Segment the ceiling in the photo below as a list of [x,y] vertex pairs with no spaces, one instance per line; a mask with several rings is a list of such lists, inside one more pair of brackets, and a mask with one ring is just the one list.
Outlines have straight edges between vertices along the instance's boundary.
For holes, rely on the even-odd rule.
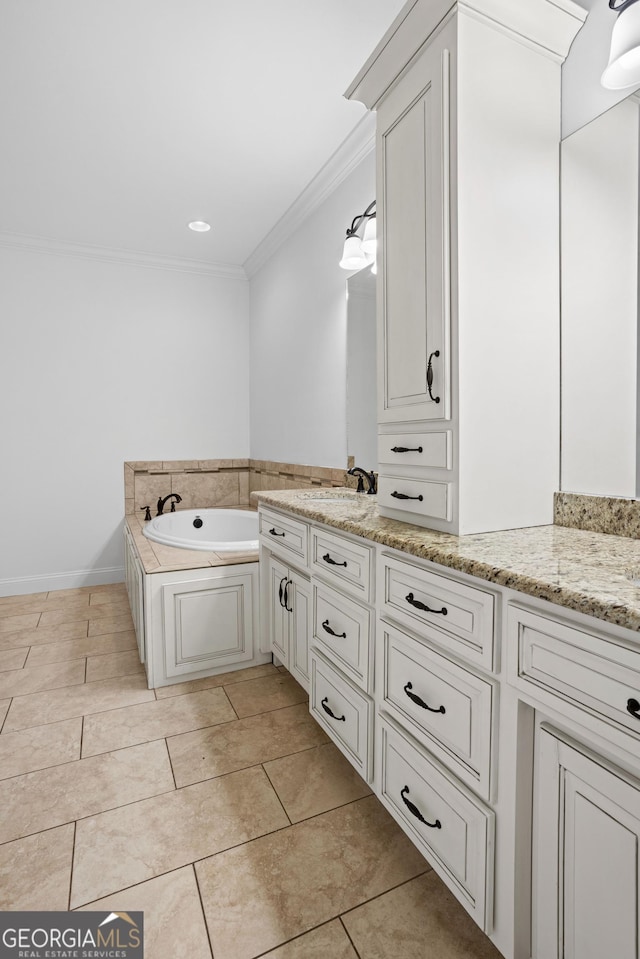
[[[363,117],[363,105],[345,101],[341,95],[404,4],[404,0],[108,0],[1,0],[0,13],[0,234],[21,234],[71,243],[201,260],[209,263],[241,265]],[[206,219],[213,227],[208,234],[194,234],[185,227],[192,219]]]

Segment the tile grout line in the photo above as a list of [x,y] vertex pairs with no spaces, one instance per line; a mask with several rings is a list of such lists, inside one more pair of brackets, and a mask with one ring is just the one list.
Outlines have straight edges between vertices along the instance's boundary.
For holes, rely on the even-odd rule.
[[13,701],[13,697],[9,697],[9,706],[8,706],[4,717],[0,725],[0,735],[3,730],[10,712]]
[[174,788],[177,790],[178,789],[177,782],[170,751],[168,745],[167,737],[163,739],[165,746],[168,760],[174,784]]
[[208,941],[212,959],[215,959],[211,936],[207,920],[201,891],[198,879],[197,871],[195,867],[195,862],[190,864],[194,876],[202,913],[206,933]]
[[73,876],[75,860],[76,850],[77,821],[74,821],[74,830],[72,846],[71,865],[69,879],[68,904],[68,911],[71,911],[71,901],[73,881]]
[[260,765],[283,811],[288,821],[289,825],[293,825],[293,823],[282,801],[282,800],[269,775],[264,767],[264,763],[260,763]]
[[346,913],[338,916],[338,920],[352,947],[358,959],[361,959],[360,954],[357,949],[353,940],[343,920],[342,915],[346,915]]

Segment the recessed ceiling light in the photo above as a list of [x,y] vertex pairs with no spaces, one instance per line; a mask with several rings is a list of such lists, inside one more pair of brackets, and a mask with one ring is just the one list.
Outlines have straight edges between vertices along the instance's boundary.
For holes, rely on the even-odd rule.
[[188,223],[188,228],[195,232],[208,232],[211,228],[210,224],[204,221],[196,220]]

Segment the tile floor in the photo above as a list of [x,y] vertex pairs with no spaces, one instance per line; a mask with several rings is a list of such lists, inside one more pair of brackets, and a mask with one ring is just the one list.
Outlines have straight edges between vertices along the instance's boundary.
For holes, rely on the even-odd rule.
[[0,598],[0,910],[104,909],[145,911],[145,959],[494,959],[501,958],[308,713],[305,692],[286,672],[269,665],[149,691],[139,659],[123,584]]

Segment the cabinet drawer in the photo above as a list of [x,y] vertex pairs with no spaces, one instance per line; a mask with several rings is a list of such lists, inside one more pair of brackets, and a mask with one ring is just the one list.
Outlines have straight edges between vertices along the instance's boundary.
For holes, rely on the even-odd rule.
[[449,767],[465,782],[488,800],[490,793],[492,722],[492,709],[494,697],[494,684],[457,665],[419,641],[385,624],[381,624],[381,667],[377,674],[382,676],[382,708]]
[[438,431],[436,432],[380,434],[378,438],[378,462],[382,464],[451,469],[451,431]]
[[313,639],[316,645],[351,679],[366,692],[372,693],[372,659],[371,652],[372,616],[371,611],[330,587],[320,584],[313,584]]
[[[489,593],[382,554],[379,560],[379,573],[383,615],[392,617],[423,634],[430,640],[472,663],[491,670],[493,665],[494,596]],[[428,627],[427,633],[417,625]]]
[[309,708],[311,713],[360,774],[367,782],[371,781],[373,769],[372,755],[373,737],[373,701],[357,689],[322,657],[317,651],[311,650],[311,684]]
[[549,691],[555,696],[589,711],[618,728],[640,737],[640,647],[632,648],[617,642],[547,618],[511,605],[508,610],[509,652],[509,678],[515,685],[532,690],[532,686]]
[[308,562],[308,526],[304,522],[300,522],[289,516],[285,516],[266,510],[260,509],[259,531],[264,543],[272,550],[278,550],[285,555],[295,556],[300,564],[306,566]]
[[311,568],[362,600],[370,601],[371,589],[371,569],[373,552],[371,548],[331,533],[312,527],[311,534]]
[[381,766],[380,797],[382,802],[432,865],[454,894],[486,933],[491,931],[493,877],[493,860],[494,814],[424,752],[403,736],[397,727],[379,717]]
[[451,521],[451,484],[449,483],[387,475],[380,473],[378,481],[378,499],[379,505],[387,508],[409,512],[422,516],[434,518],[447,521]]

